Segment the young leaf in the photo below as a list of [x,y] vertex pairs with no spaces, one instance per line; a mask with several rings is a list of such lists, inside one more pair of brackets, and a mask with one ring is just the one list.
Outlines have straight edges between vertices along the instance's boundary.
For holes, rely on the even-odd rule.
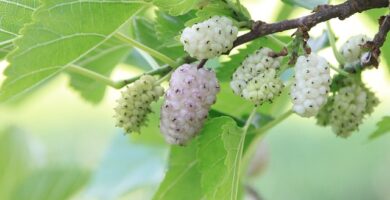
[[190,12],[184,15],[176,16],[172,16],[160,10],[157,10],[156,12],[155,29],[158,39],[164,46],[171,47],[178,46],[182,46],[182,44],[175,38],[178,38],[180,34],[180,30],[181,32],[185,27],[185,23],[189,20],[195,17],[195,16],[194,12]]
[[19,36],[19,32],[23,25],[30,22],[32,13],[34,12],[39,5],[39,0],[20,0],[18,1],[0,1],[0,16],[1,21],[0,26],[0,60],[6,55],[14,48],[13,41]]
[[8,100],[29,91],[32,88],[44,82],[60,72],[69,65],[73,64],[105,42],[123,25],[135,14],[143,7],[145,3],[140,1],[121,1],[114,3],[110,1],[83,1],[77,2],[77,10],[74,3],[64,0],[43,0],[43,5],[34,14],[34,22],[23,29],[23,36],[16,41],[17,49],[10,54],[9,59],[11,65],[4,71],[7,78],[2,86],[0,94],[0,101]]
[[371,140],[379,137],[382,136],[387,133],[390,133],[390,116],[384,116],[381,121],[377,123],[377,130],[370,135],[369,138]]
[[319,5],[328,4],[328,0],[282,0],[283,2],[288,4],[302,7],[307,9],[312,10],[317,6]]
[[175,200],[173,199],[197,200],[201,199],[202,196],[201,191],[200,180],[201,174],[197,168],[198,161],[196,151],[197,153],[197,147],[196,142],[193,141],[192,143],[185,147],[171,146],[168,166],[168,170],[165,175],[165,177],[158,190],[156,194],[154,195],[153,200]]
[[183,56],[184,55],[184,51],[182,46],[174,46],[168,47],[164,45],[164,41],[162,41],[158,39],[156,31],[153,22],[148,19],[144,17],[135,17],[132,21],[132,29],[133,38],[145,45],[159,51],[160,52],[166,55],[171,58],[178,58]]
[[204,21],[213,16],[225,16],[234,19],[234,13],[232,9],[226,3],[222,1],[216,1],[214,2],[210,2],[204,7],[196,12],[196,18],[194,18],[190,20],[185,23],[186,26],[190,26],[196,23]]
[[[77,65],[90,70],[109,77],[111,73],[114,68],[129,52],[131,48],[127,44],[123,44],[122,42],[115,38],[111,38],[102,44],[80,60],[75,64]],[[71,77],[70,85],[76,90],[80,92],[81,96],[86,100],[92,103],[99,103],[103,99],[105,91],[107,86],[95,80],[74,73],[70,73]]]
[[154,5],[155,5],[161,9],[161,10],[166,11],[171,15],[176,16],[185,14],[191,10],[197,7],[198,5],[202,0],[153,0]]

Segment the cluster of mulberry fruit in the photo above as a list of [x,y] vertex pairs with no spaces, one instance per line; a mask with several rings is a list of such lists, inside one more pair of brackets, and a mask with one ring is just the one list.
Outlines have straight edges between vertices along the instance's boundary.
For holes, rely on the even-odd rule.
[[151,103],[157,101],[164,93],[164,89],[159,85],[154,77],[149,75],[145,75],[130,85],[121,93],[121,97],[117,101],[117,105],[114,109],[115,111],[116,125],[123,128],[127,133],[135,132],[139,132],[141,127],[146,124],[147,115],[151,112]]
[[161,109],[161,113],[160,130],[164,135],[167,142],[171,144],[175,144],[184,145],[197,134],[199,133],[206,119],[207,119],[209,110],[212,104],[214,104],[216,100],[216,96],[220,89],[216,76],[214,71],[202,68],[198,69],[196,65],[192,64],[185,64],[176,69],[174,73],[173,73],[169,84],[169,88],[166,93],[164,102]]
[[293,85],[291,89],[291,95],[293,103],[293,111],[299,115],[303,117],[311,117],[317,115],[322,106],[326,103],[329,90],[330,82],[331,82],[329,65],[327,61],[323,58],[315,54],[311,54],[306,56],[300,56],[297,60],[295,67],[295,80]]
[[329,125],[331,126],[333,131],[339,136],[344,137],[350,136],[352,132],[356,131],[364,119],[364,117],[371,114],[376,106],[379,104],[379,101],[375,94],[367,88],[361,83],[357,83],[349,78],[345,80],[345,85],[338,90],[328,103],[328,104],[324,106],[320,113],[317,116],[317,123],[324,126]]
[[277,75],[277,70],[279,69],[281,62],[281,57],[274,58],[268,55],[273,51],[268,48],[261,48],[261,49],[252,54],[247,57],[234,73],[231,80],[230,85],[234,93],[241,96],[246,99],[252,101],[256,105],[260,105],[267,101],[271,101],[276,96],[280,95],[284,86],[282,82]]
[[349,71],[353,71],[358,68],[360,68],[362,64],[362,60],[365,60],[367,56],[368,55],[366,50],[364,50],[363,45],[367,43],[366,42],[370,41],[370,38],[365,35],[356,35],[347,40],[341,47],[340,49],[340,53],[341,53],[345,60],[345,62],[344,66],[342,66],[345,70]]
[[232,21],[226,17],[215,16],[207,20],[184,29],[181,35],[180,41],[184,46],[184,50],[192,57],[199,59],[206,59],[215,57],[220,55],[225,52],[229,51],[232,47],[234,42],[237,37],[238,32],[238,28],[234,26]]
[[[359,127],[365,116],[371,114],[379,101],[373,92],[368,89],[362,84],[351,78],[335,77],[333,82],[337,85],[336,89],[332,88],[333,95],[329,97],[331,79],[330,74],[330,64],[323,58],[313,53],[298,57],[295,67],[295,76],[291,90],[291,97],[293,104],[292,110],[297,114],[303,117],[317,116],[317,124],[324,126],[330,125],[336,134],[342,137],[347,137]],[[183,64],[173,72],[161,109],[160,130],[169,144],[185,145],[200,132],[208,115],[210,108],[216,101],[216,97],[220,87],[214,71],[192,64]],[[275,55],[270,48],[261,48],[246,58],[233,74],[230,86],[234,93],[252,102],[257,106],[267,102],[272,102],[275,97],[281,94],[284,84],[278,76],[278,72],[283,58]],[[228,17],[214,16],[207,20],[184,29],[181,35],[180,40],[184,46],[184,50],[192,57],[200,60],[212,58],[227,52],[233,47],[233,42],[237,39],[238,29]],[[141,126],[145,125],[147,116],[151,111],[151,103],[156,101],[164,94],[164,90],[153,76],[145,75],[126,88],[118,102],[115,112],[117,126],[124,128],[128,132],[139,132]],[[367,53],[362,46],[370,39],[362,34],[351,38],[341,47],[340,51],[346,62],[343,68],[347,70],[359,67],[366,58]]]

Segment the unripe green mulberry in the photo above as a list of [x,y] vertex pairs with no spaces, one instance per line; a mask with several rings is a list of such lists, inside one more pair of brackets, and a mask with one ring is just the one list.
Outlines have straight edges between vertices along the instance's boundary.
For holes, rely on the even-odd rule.
[[364,90],[365,90],[367,94],[367,97],[366,102],[367,100],[365,114],[368,114],[369,115],[373,113],[374,109],[380,102],[379,100],[372,91],[367,88],[364,88]]
[[276,96],[280,94],[284,86],[281,80],[277,76],[277,69],[280,67],[281,59],[280,57],[274,58],[268,55],[273,51],[268,48],[263,48],[248,56],[243,62],[241,66],[237,68],[233,75],[231,80],[230,85],[234,93],[241,96],[257,105],[261,104],[267,101],[271,101]]
[[321,126],[325,126],[329,125],[330,121],[330,115],[333,109],[334,97],[332,96],[330,96],[327,101],[327,102],[320,110],[316,116],[317,122],[317,124]]
[[151,103],[157,101],[164,93],[164,89],[158,84],[156,79],[152,76],[148,75],[144,75],[138,80],[131,84],[132,85],[127,86],[125,90],[121,92],[121,97],[117,101],[117,105],[114,110],[115,110],[116,125],[123,128],[127,133],[136,132],[140,132],[140,127],[145,125],[147,116],[151,111]]
[[244,89],[243,88],[242,94],[245,99],[248,99],[254,103],[255,105],[264,103],[266,101],[272,101],[272,99],[276,96],[280,95],[281,92],[284,86],[281,80],[277,78],[276,71],[275,69],[269,69],[258,75],[249,81]]
[[367,102],[366,103],[367,94],[363,88],[358,85],[352,85],[340,89],[338,93],[336,94],[332,112],[330,118],[330,123],[334,132],[339,136],[346,137],[350,136],[353,131],[357,130],[359,126],[362,122],[365,113]]
[[330,97],[326,105],[324,105],[316,117],[317,119],[317,124],[323,126],[330,125],[335,133],[339,136],[343,137],[347,137],[351,135],[351,133],[358,129],[359,126],[362,122],[365,116],[369,115],[373,112],[374,108],[378,105],[379,101],[375,94],[367,88],[361,83],[356,82],[353,78],[345,77],[336,77],[333,81],[335,86],[334,90],[335,96]]

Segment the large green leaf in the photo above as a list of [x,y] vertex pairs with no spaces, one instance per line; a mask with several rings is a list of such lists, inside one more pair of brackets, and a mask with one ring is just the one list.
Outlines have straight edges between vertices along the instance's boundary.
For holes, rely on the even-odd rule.
[[241,190],[240,173],[241,156],[244,146],[244,138],[243,129],[239,128],[234,120],[229,117],[224,116],[210,119],[204,126],[198,137],[190,144],[185,147],[180,147],[172,146],[168,169],[165,177],[154,199],[163,200],[184,199],[188,200],[211,199],[225,199],[236,200]]
[[85,184],[89,177],[88,173],[84,170],[79,169],[75,168],[45,168],[34,173],[21,183],[18,187],[14,192],[12,198],[9,200],[65,200],[69,199]]
[[370,135],[369,138],[370,139],[374,139],[379,137],[387,133],[390,133],[390,116],[385,116],[381,121],[377,123],[377,130]]
[[34,147],[30,137],[26,134],[15,128],[8,128],[8,129],[0,131],[0,199],[10,199],[13,191],[22,180],[30,173],[34,170],[37,164],[37,155],[35,155]]
[[198,167],[202,175],[201,180],[201,186],[204,199],[236,199],[237,194],[234,192],[238,192],[240,184],[236,185],[234,181],[239,177],[238,166],[239,162],[238,155],[239,146],[242,135],[242,129],[237,127],[236,122],[232,119],[228,117],[218,117],[220,118],[215,118],[209,121],[205,126],[197,141],[198,145],[198,152],[197,156],[199,162]]
[[17,0],[19,1],[11,0],[4,0],[0,2],[0,22],[1,20],[0,27],[0,60],[6,55],[14,48],[13,41],[19,36],[19,32],[22,27],[27,23],[31,21],[31,15],[36,9],[39,5],[39,0]]
[[153,3],[161,9],[168,12],[169,14],[174,16],[181,15],[185,14],[191,10],[197,7],[198,5],[202,0],[153,0]]
[[34,14],[34,22],[23,29],[23,36],[16,41],[17,49],[10,54],[9,59],[11,65],[6,69],[5,74],[7,78],[2,86],[0,94],[0,101],[8,100],[28,91],[32,88],[42,83],[57,74],[71,64],[73,64],[105,42],[138,11],[144,6],[144,2],[133,0],[120,1],[114,0],[80,1],[54,0],[44,0],[43,5]]
[[327,4],[328,2],[328,0],[282,0],[282,1],[291,5],[299,6],[304,8],[312,10],[313,9],[317,6],[320,5]]
[[[131,48],[127,45],[115,38],[111,38],[106,41],[76,63],[77,65],[90,70],[109,77],[111,73],[114,68],[120,61],[124,59],[129,52]],[[106,88],[106,85],[89,78],[79,75],[80,74],[71,73],[71,80],[70,85],[75,89],[80,92],[81,96],[86,100],[92,103],[99,103],[103,99]]]
[[197,146],[195,141],[185,147],[171,146],[168,166],[168,171],[166,172],[165,177],[153,199],[154,200],[199,200],[202,196],[201,191],[200,180],[202,174],[198,171],[197,166],[198,162],[197,157]]

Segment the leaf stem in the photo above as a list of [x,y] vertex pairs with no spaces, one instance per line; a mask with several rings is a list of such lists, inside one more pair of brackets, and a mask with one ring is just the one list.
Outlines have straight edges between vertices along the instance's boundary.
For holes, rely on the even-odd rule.
[[66,71],[74,73],[87,77],[96,81],[112,87],[118,89],[117,83],[107,77],[95,72],[85,68],[75,65],[71,65],[66,68]]
[[287,118],[292,114],[294,113],[292,112],[294,111],[290,110],[286,112],[277,118],[268,123],[264,126],[256,130],[255,133],[256,135],[260,135],[267,131],[271,129],[278,124],[283,121]]
[[121,33],[116,33],[115,36],[116,37],[122,41],[127,43],[144,51],[148,53],[152,56],[169,65],[172,67],[176,68],[178,65],[174,60],[163,54],[149,47],[148,47],[141,43]]
[[85,68],[76,65],[72,65],[67,68],[67,71],[81,75],[97,81],[104,84],[112,87],[116,89],[119,89],[139,79],[141,76],[146,75],[162,75],[162,76],[172,71],[173,68],[167,65],[147,72],[129,79],[120,80],[118,81],[114,81],[105,76]]
[[172,75],[173,71],[171,71],[157,81],[158,84],[160,84],[169,79],[170,76]]
[[243,157],[243,153],[246,135],[249,128],[257,111],[257,107],[255,107],[247,119],[243,128],[242,136],[241,136],[238,149],[237,166],[238,164],[237,169],[238,174],[236,174],[233,178],[233,183],[237,191],[232,191],[232,199],[238,199],[238,190],[240,182],[241,174],[242,174],[241,167],[242,163],[241,161]]
[[[255,137],[251,142],[245,153],[242,160],[245,171],[247,169],[253,156],[257,148],[257,146],[261,140],[262,138],[263,133],[264,133],[272,128],[289,117],[293,112],[290,110],[289,110],[277,118],[267,124],[261,128],[257,129],[255,132],[256,136]],[[242,170],[241,175],[244,175]]]
[[349,75],[349,73],[332,65],[329,65],[331,69],[332,69],[342,75],[348,77]]
[[257,107],[255,107],[252,111],[248,118],[247,119],[243,128],[244,132],[245,135],[247,131],[251,124],[253,120],[253,118],[257,111]]
[[344,65],[345,64],[345,60],[343,56],[341,55],[336,46],[335,36],[333,31],[332,29],[329,21],[326,22],[328,37],[329,41],[334,55],[336,59],[339,63],[340,65]]

